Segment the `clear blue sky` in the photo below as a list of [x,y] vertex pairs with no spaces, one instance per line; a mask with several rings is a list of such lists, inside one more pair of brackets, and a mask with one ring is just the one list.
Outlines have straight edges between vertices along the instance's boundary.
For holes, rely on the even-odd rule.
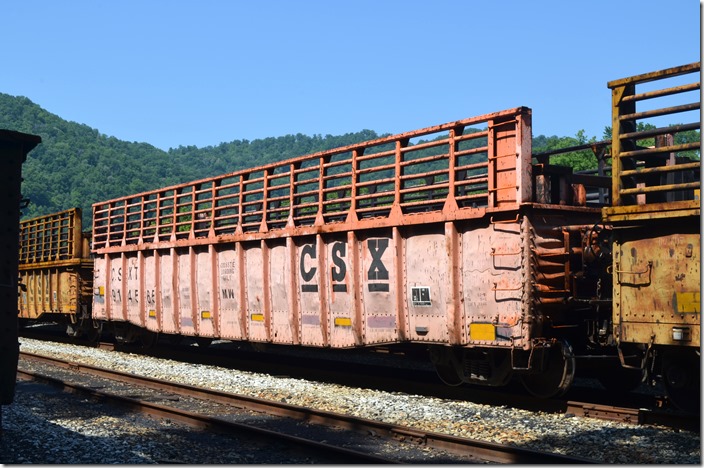
[[520,106],[533,108],[533,135],[573,136],[580,130],[601,139],[604,127],[610,125],[608,81],[700,60],[700,3],[695,0],[598,0],[587,1],[391,0],[61,0],[6,0],[2,5],[3,70],[0,74],[0,93],[26,97],[52,113],[123,140],[149,143],[163,149],[192,145],[202,147],[242,139],[250,140],[296,133],[334,135],[368,129],[381,133],[397,133]]

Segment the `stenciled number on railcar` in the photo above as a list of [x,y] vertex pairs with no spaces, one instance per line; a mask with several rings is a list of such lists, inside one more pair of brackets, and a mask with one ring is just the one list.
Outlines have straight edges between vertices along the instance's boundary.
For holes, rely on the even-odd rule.
[[[389,239],[382,238],[380,239],[368,239],[367,243],[372,259],[367,274],[367,279],[376,282],[367,284],[370,292],[389,292],[389,273],[382,260],[383,255],[389,244]],[[347,292],[346,276],[347,272],[347,243],[342,241],[331,244],[331,257],[332,265],[331,270],[332,292]],[[318,268],[315,264],[317,257],[316,244],[306,244],[301,247],[299,268],[302,281],[301,292],[318,292],[318,284],[314,281]]]
[[139,293],[138,289],[129,289],[127,293],[127,297],[128,303],[130,306],[133,302],[138,304],[139,300]]
[[146,303],[150,306],[155,306],[156,304],[155,295],[155,291],[156,290],[152,289],[151,290],[147,290],[145,294],[145,299]]

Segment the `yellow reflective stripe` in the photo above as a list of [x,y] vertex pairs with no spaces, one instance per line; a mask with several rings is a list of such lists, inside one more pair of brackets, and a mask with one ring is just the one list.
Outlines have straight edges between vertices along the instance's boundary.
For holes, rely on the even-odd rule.
[[483,340],[494,341],[496,338],[496,330],[494,325],[489,323],[470,323],[470,340]]
[[675,302],[674,306],[677,313],[700,313],[700,292],[676,292],[674,297]]
[[347,317],[335,317],[334,320],[334,325],[337,326],[352,326],[352,322],[351,318]]

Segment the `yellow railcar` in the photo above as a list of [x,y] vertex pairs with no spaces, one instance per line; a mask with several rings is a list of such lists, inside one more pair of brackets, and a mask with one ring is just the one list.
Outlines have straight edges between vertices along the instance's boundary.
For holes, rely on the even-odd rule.
[[81,211],[77,208],[20,222],[20,244],[19,267],[20,281],[19,318],[32,320],[66,322],[68,329],[68,333],[73,336],[94,335],[97,331],[91,321],[90,309],[92,297],[93,260],[90,255],[90,234],[82,232]]
[[[642,369],[653,378],[661,378],[671,400],[682,409],[696,410],[700,403],[700,225],[700,79],[700,62],[609,82],[613,97],[612,188],[612,206],[603,210],[604,221],[613,225],[613,327],[623,366]],[[685,122],[675,125],[659,126],[657,120],[666,116],[669,121]],[[699,135],[697,142],[685,136]]]

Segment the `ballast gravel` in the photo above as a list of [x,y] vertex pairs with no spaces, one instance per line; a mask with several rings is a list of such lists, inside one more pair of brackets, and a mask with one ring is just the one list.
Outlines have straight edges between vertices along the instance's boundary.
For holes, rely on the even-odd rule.
[[[557,414],[544,413],[394,392],[387,392],[180,362],[106,350],[21,338],[21,349],[26,352],[69,359],[86,364],[244,395],[412,427],[423,430],[587,458],[603,463],[644,464],[702,464],[700,433],[652,426],[644,426]],[[223,454],[216,438],[205,442],[196,440],[210,437],[207,433],[194,431],[188,436],[195,442],[184,447],[182,441],[170,448],[167,435],[184,429],[169,426],[169,422],[130,423],[131,414],[106,416],[95,403],[83,404],[81,412],[46,407],[46,399],[24,390],[17,395],[13,404],[3,407],[0,464],[33,463],[306,463],[305,460],[275,460],[260,451],[241,452],[233,459],[214,458],[203,450],[207,448]]]

